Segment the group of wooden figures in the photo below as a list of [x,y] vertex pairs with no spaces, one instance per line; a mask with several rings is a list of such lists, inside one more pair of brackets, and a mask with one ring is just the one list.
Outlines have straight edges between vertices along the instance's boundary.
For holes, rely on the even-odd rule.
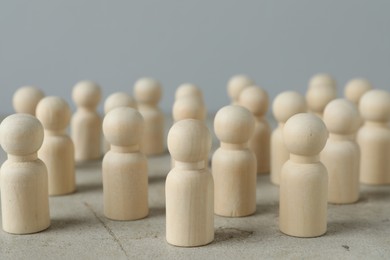
[[[172,158],[172,168],[167,177],[165,186],[166,202],[166,240],[172,245],[188,247],[206,245],[214,240],[214,214],[229,217],[242,217],[254,214],[256,209],[256,175],[270,173],[271,182],[280,186],[279,228],[283,233],[298,237],[316,237],[325,233],[327,225],[327,203],[346,204],[356,202],[359,197],[359,182],[367,184],[390,184],[390,95],[386,90],[373,89],[368,81],[361,79],[350,80],[345,89],[345,99],[338,99],[335,80],[327,74],[317,74],[310,80],[306,97],[295,91],[281,92],[274,100],[272,109],[279,126],[272,132],[266,117],[269,104],[268,94],[248,77],[241,75],[235,76],[228,82],[227,91],[233,103],[220,109],[214,117],[214,131],[221,144],[212,157],[210,171],[208,162],[211,145],[211,135],[205,123],[207,111],[201,90],[194,84],[183,84],[176,91],[172,114],[175,122],[168,133],[167,146]],[[39,232],[50,226],[48,195],[65,195],[75,191],[75,161],[100,160],[103,146],[105,153],[102,164],[104,216],[114,220],[136,220],[148,216],[148,165],[146,156],[164,153],[164,116],[158,106],[162,91],[159,81],[144,77],[135,83],[134,99],[125,92],[117,92],[107,98],[104,105],[105,115],[103,122],[96,110],[101,98],[101,89],[95,82],[83,81],[74,86],[72,96],[78,110],[72,115],[67,102],[58,97],[44,97],[43,92],[33,87],[24,87],[15,92],[13,102],[16,113],[4,119],[0,126],[0,142],[8,157],[1,168],[0,181],[3,231],[18,234]],[[71,138],[66,130],[71,120]],[[106,142],[101,146],[101,130]]]

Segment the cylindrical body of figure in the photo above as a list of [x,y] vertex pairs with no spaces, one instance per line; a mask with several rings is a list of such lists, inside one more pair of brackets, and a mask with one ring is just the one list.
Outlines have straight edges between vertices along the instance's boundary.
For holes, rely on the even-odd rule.
[[47,167],[48,171],[49,195],[62,195],[74,192],[76,189],[75,177],[74,154],[74,148],[72,140],[66,135],[53,135],[46,131],[45,132],[45,138],[42,146],[38,153],[39,158],[43,160]]
[[390,130],[389,126],[385,124],[381,125],[373,122],[366,122],[364,126],[360,128],[357,137],[357,141],[361,149],[360,172],[360,182],[366,184],[381,185],[386,184],[390,184]]
[[104,157],[102,164],[103,184],[104,206],[104,213],[106,217],[115,220],[134,220],[143,218],[147,216],[149,211],[148,206],[148,172],[147,161],[144,155],[138,152],[126,153],[117,152],[110,150]]
[[178,246],[188,247],[189,246],[199,246],[208,244],[214,240],[214,187],[213,178],[209,170],[203,166],[201,169],[180,169],[179,163],[176,161],[175,168],[170,171],[166,180],[166,228],[167,232],[166,237],[168,243]]
[[273,132],[271,136],[271,173],[270,177],[273,184],[275,184],[279,185],[280,181],[280,175],[283,165],[289,158],[289,153],[283,141],[282,128],[283,127],[279,125]]
[[141,150],[145,155],[154,155],[163,153],[165,148],[164,141],[164,115],[162,111],[157,107],[150,107],[146,105],[139,104],[138,109],[144,119],[145,124],[144,133],[140,144]]
[[324,165],[320,162],[316,161],[312,163],[299,163],[289,160],[283,165],[280,182],[280,199],[279,226],[281,231],[287,235],[299,237],[315,237],[323,235],[326,231],[327,227],[327,204],[328,180],[327,171]]
[[35,233],[44,230],[50,226],[49,204],[48,197],[48,179],[46,166],[41,160],[37,159],[31,161],[21,162],[8,160],[1,168],[1,195],[2,217],[2,222],[4,231],[15,234],[22,234]]
[[252,151],[247,148],[241,146],[240,150],[219,148],[213,155],[212,166],[212,170],[215,186],[215,195],[214,212],[218,215],[230,217],[239,217],[251,215],[256,211],[256,159]]
[[270,171],[270,146],[271,130],[270,126],[268,122],[265,117],[259,117],[261,118],[256,118],[254,132],[249,142],[249,147],[254,153],[257,159],[257,174],[268,174]]
[[321,153],[321,162],[327,167],[329,183],[328,186],[328,200],[330,203],[341,204],[353,203],[357,201],[359,197],[359,166],[360,158],[359,147],[355,141],[350,140],[346,140],[343,138],[339,140],[331,135],[324,149]]
[[73,116],[71,122],[71,127],[72,131],[71,134],[75,149],[75,157],[76,161],[82,161],[95,160],[101,158],[101,119],[99,115],[94,111],[79,109]]

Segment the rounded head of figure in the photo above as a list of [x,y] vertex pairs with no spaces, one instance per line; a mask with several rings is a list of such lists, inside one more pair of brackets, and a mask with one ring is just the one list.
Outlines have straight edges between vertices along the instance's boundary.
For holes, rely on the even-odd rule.
[[220,109],[217,113],[214,120],[214,127],[215,133],[219,140],[224,143],[235,144],[242,144],[248,142],[252,135],[254,130],[255,122],[253,115],[245,108],[240,106],[233,105],[229,106],[226,106]]
[[175,93],[175,100],[178,100],[182,98],[188,97],[197,98],[203,101],[203,94],[199,87],[197,85],[190,83],[183,83],[185,84],[181,84],[177,89]]
[[255,86],[251,86],[246,88],[240,93],[239,100],[238,104],[244,107],[250,111],[251,113],[257,117],[260,117],[265,116],[268,110],[269,104],[269,100],[268,93],[263,89],[259,87]]
[[325,85],[333,87],[335,90],[337,87],[337,85],[335,80],[331,75],[324,73],[314,75],[309,81],[309,84],[308,89],[315,87],[319,85]]
[[337,92],[336,90],[333,86],[329,85],[316,85],[314,86],[309,88],[306,94],[306,99],[307,105],[309,110],[313,112],[322,114],[327,104],[334,99],[337,98]]
[[176,122],[170,129],[168,134],[168,138],[167,142],[169,151],[174,160],[182,162],[191,163],[195,163],[199,162],[204,161],[205,156],[210,152],[211,146],[211,136],[210,132],[207,127],[202,121],[194,119],[187,119]]
[[39,120],[35,117],[28,114],[14,114],[5,118],[0,125],[0,139],[1,145],[5,152],[12,155],[19,156],[25,156],[33,154],[37,152],[43,143],[44,133],[43,127]]
[[137,145],[139,144],[141,139],[144,127],[144,121],[142,115],[138,111],[133,108],[127,107],[118,107],[108,112],[103,121],[103,132],[105,137],[110,144],[115,146],[122,147],[127,147]]
[[150,78],[142,78],[138,80],[137,80],[134,86],[134,96],[137,102],[142,103],[144,103],[152,105],[157,105],[161,98],[162,94],[162,89],[161,85],[157,80]]
[[245,88],[254,84],[253,80],[248,77],[249,76],[243,75],[234,75],[228,82],[227,87],[227,91],[229,96],[233,102],[238,102],[239,97],[242,90]]
[[172,111],[173,113],[173,118],[175,122],[185,119],[192,119],[205,120],[206,116],[206,113],[204,103],[200,100],[196,98],[192,97],[184,97],[175,101],[173,107]]
[[39,89],[33,86],[25,86],[20,88],[14,93],[12,102],[13,104],[14,110],[18,113],[24,113],[28,114],[35,115],[35,113],[36,107],[40,100],[44,97],[44,92]]
[[355,104],[358,105],[361,98],[365,93],[373,88],[371,84],[367,79],[357,78],[358,79],[353,79],[348,82],[345,87],[344,94],[346,98]]
[[359,109],[360,113],[364,120],[371,121],[382,122],[386,122],[390,121],[390,93],[385,90],[375,89],[367,92],[363,95],[360,101],[359,105]]
[[295,115],[288,119],[283,129],[283,136],[285,143],[286,147],[290,153],[297,155],[304,156],[313,156],[317,155],[321,152],[325,145],[328,137],[328,132],[326,127],[322,120],[316,116],[312,114],[306,113],[301,113]]
[[351,102],[347,100],[343,99],[335,99],[329,103],[326,107],[324,111],[323,120],[328,129],[330,133],[342,135],[351,135],[356,133],[359,128],[360,124],[360,116],[357,107]]
[[284,123],[292,116],[299,113],[303,113],[307,112],[307,107],[305,99],[300,93],[293,91],[286,91],[278,94],[274,100],[272,108],[273,108],[273,112],[274,116],[278,122]]
[[67,128],[71,117],[71,111],[66,101],[59,97],[50,96],[42,99],[38,104],[36,111],[36,116],[40,121],[45,129],[51,131],[62,131]]
[[101,90],[100,86],[96,83],[91,81],[79,81],[74,87],[72,93],[72,97],[76,105],[80,107],[93,108],[97,107],[101,99]]
[[113,109],[119,107],[124,107],[137,108],[137,105],[134,99],[128,94],[124,92],[116,92],[107,97],[107,98],[104,104],[104,110],[105,114],[106,114]]

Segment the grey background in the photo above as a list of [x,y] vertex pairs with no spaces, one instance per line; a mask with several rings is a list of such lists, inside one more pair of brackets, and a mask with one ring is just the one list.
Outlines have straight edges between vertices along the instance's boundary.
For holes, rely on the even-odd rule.
[[39,86],[48,95],[59,95],[71,102],[71,89],[76,82],[83,79],[92,79],[102,84],[104,96],[119,90],[131,92],[136,79],[142,76],[151,76],[160,80],[165,88],[161,105],[165,112],[170,112],[175,88],[182,82],[194,82],[203,89],[209,110],[213,112],[229,102],[225,89],[227,80],[234,74],[243,73],[250,75],[260,85],[269,91],[271,97],[284,90],[293,89],[305,92],[309,77],[318,72],[332,73],[338,81],[340,95],[347,80],[359,76],[369,78],[377,88],[390,89],[390,1],[368,1],[364,0],[334,1],[185,1],[180,0],[150,1],[99,1],[93,0],[75,1],[0,1],[0,113],[12,113],[11,97],[16,88],[27,84]]

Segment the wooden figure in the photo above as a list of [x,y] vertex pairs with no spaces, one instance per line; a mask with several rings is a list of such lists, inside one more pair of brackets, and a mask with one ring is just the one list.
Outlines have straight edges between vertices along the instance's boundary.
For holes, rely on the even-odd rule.
[[[362,79],[358,78],[357,79],[353,79],[349,81],[346,85],[344,92],[345,98],[349,100],[355,104],[358,108],[361,97],[368,91],[372,89],[373,89],[373,87],[370,82],[366,79]],[[361,127],[364,123],[364,119],[360,116],[360,112],[359,115],[360,125]]]
[[357,133],[357,140],[361,150],[360,171],[360,183],[377,185],[386,184],[390,184],[390,160],[389,156],[390,146],[390,130],[389,126],[390,116],[390,93],[384,90],[375,89],[367,92],[361,98],[359,105],[359,110],[361,115],[364,120],[364,124]]
[[214,238],[214,189],[213,178],[209,170],[204,161],[205,154],[209,153],[211,146],[211,135],[203,121],[192,119],[186,119],[177,122],[173,125],[168,134],[168,148],[171,155],[175,160],[175,166],[169,173],[167,177],[165,186],[166,204],[166,238],[168,243],[177,246],[188,247],[205,245],[212,242]]
[[49,227],[50,221],[48,191],[48,178],[46,166],[37,156],[37,151],[41,147],[44,136],[44,131],[42,126],[38,119],[33,116],[26,114],[14,114],[4,119],[0,126],[0,138],[1,146],[8,155],[8,159],[3,164],[1,168],[1,199],[2,225],[5,232],[16,234],[25,234],[39,232]]
[[197,85],[190,83],[183,83],[185,84],[181,84],[177,89],[175,93],[175,100],[182,99],[180,98],[187,97],[193,97],[197,98],[202,101],[204,100],[203,98],[203,94],[201,90]]
[[105,137],[111,145],[111,149],[105,154],[102,164],[103,183],[104,213],[107,218],[115,220],[134,220],[143,218],[148,215],[148,170],[147,159],[139,150],[139,143],[142,137],[144,126],[142,115],[137,110],[127,107],[120,107],[112,110],[106,115],[103,121],[103,130]]
[[319,161],[319,154],[326,144],[328,133],[325,124],[317,116],[307,113],[301,113],[293,116],[287,121],[283,129],[283,135],[286,146],[290,153],[290,159],[283,165],[280,182],[280,200],[279,227],[282,232],[290,236],[303,237],[315,237],[320,236],[326,232],[327,226],[327,203],[328,179],[326,167]]
[[107,97],[104,104],[104,110],[105,114],[114,109],[120,107],[128,107],[132,108],[137,109],[137,105],[135,99],[128,94],[124,92],[115,92]]
[[278,122],[277,128],[272,132],[271,141],[271,167],[270,178],[272,183],[278,186],[280,182],[280,178],[281,170],[283,165],[289,158],[289,152],[286,147],[283,140],[283,135],[282,133],[284,125],[289,118],[295,114],[307,112],[307,108],[305,99],[300,93],[293,91],[288,91],[280,93],[274,100],[273,105],[273,113],[275,118]]
[[16,113],[24,113],[32,115],[36,116],[35,115],[35,113],[36,107],[39,102],[44,96],[44,95],[43,91],[33,86],[25,86],[20,88],[14,93],[12,103],[13,101],[13,106]]
[[255,153],[257,160],[257,174],[268,174],[270,171],[270,143],[271,129],[269,124],[266,118],[266,114],[268,109],[269,104],[269,100],[267,92],[259,87],[253,86],[244,89],[241,93],[239,99],[239,104],[244,107],[248,109],[254,115],[255,119],[255,129],[253,134],[249,142],[249,146],[251,150]]
[[239,97],[243,89],[249,86],[250,86],[254,85],[254,81],[247,76],[245,75],[237,75],[232,77],[229,81],[227,85],[227,91],[229,96],[231,100],[231,104],[236,106],[239,102]]
[[357,201],[359,197],[359,172],[360,152],[359,147],[354,139],[355,134],[359,127],[359,114],[356,106],[352,103],[344,99],[335,99],[328,104],[324,111],[324,122],[329,132],[329,137],[325,147],[320,155],[321,162],[327,167],[329,184],[328,187],[328,202],[338,204],[342,204],[353,203]]
[[172,111],[173,118],[175,122],[185,119],[197,119],[203,121],[207,120],[206,119],[206,109],[204,103],[199,99],[195,97],[183,97],[175,101],[173,106]]
[[138,105],[138,109],[144,119],[144,131],[143,138],[140,144],[141,150],[145,155],[155,155],[160,154],[164,152],[164,115],[158,106],[158,104],[161,98],[162,92],[161,86],[159,82],[153,79],[149,78],[141,78],[135,83],[134,90],[134,95]]
[[[110,111],[116,108],[121,107],[128,107],[132,108],[137,109],[137,105],[135,99],[128,94],[124,92],[116,92],[107,97],[104,103],[104,112],[106,116],[109,111]],[[104,153],[108,151],[109,149],[109,143],[105,140],[103,149]]]
[[323,112],[327,104],[334,99],[337,98],[337,88],[335,80],[329,75],[325,74],[317,74],[311,78],[308,89],[306,93],[306,100],[308,107],[309,111],[313,113],[322,119]]
[[214,181],[214,210],[215,214],[228,217],[241,217],[253,214],[256,210],[256,158],[253,152],[248,147],[248,142],[254,131],[255,120],[251,112],[240,106],[225,106],[217,112],[214,122],[215,133],[221,143],[220,148],[215,151],[212,160],[212,173]]
[[357,106],[359,105],[359,102],[361,98],[365,93],[373,88],[372,84],[366,79],[361,78],[357,78],[349,81],[346,85],[344,91],[345,98],[352,102]]
[[62,195],[74,192],[76,190],[75,177],[75,171],[74,146],[72,141],[66,133],[66,129],[69,124],[71,116],[71,111],[66,101],[58,97],[44,97],[39,103],[36,110],[36,116],[41,122],[44,128],[45,137],[42,146],[38,152],[38,156],[44,162],[48,169],[49,195]]
[[99,114],[97,113],[96,108],[100,101],[101,97],[101,89],[96,83],[89,81],[81,81],[74,86],[72,96],[74,101],[77,106],[77,110],[73,115],[71,121],[71,135],[75,148],[75,157],[76,161],[84,161],[95,160],[101,158],[101,119]]

